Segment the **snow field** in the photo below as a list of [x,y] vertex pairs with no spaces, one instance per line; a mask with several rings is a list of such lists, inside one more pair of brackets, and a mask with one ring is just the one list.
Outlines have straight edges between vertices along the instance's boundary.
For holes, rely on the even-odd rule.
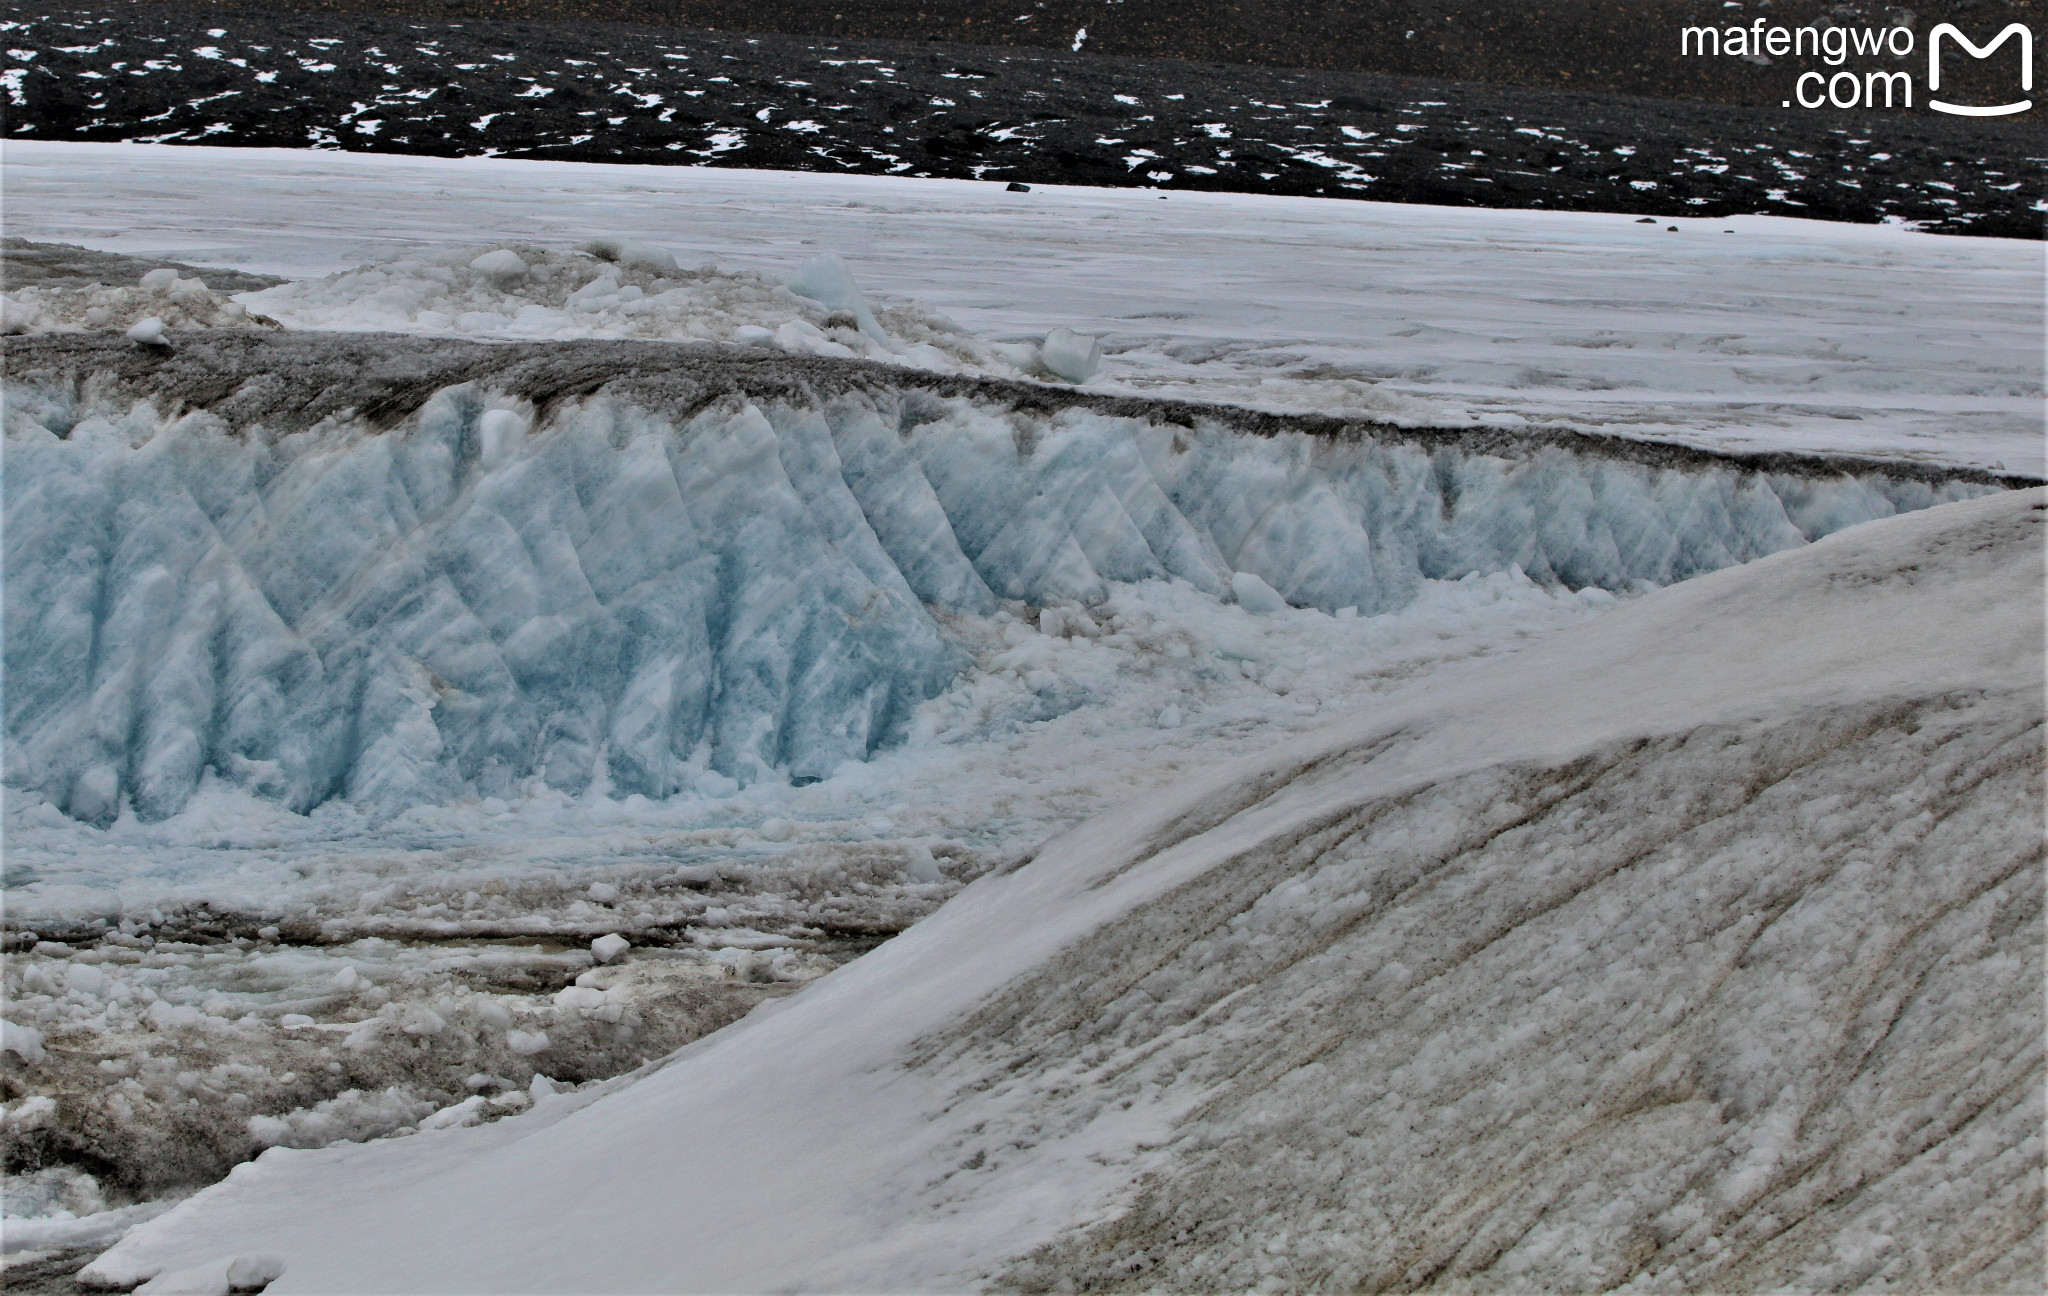
[[[575,1104],[434,1137],[267,1156],[127,1236],[87,1276],[117,1284],[260,1251],[282,1262],[276,1292],[485,1288],[752,1290],[1384,1285],[1538,1288],[2035,1290],[2040,1286],[2042,530],[2048,497],[2036,489],[1895,518],[1675,587],[1100,817],[974,884],[932,918],[792,1000]],[[602,1196],[535,1190],[603,1178]],[[340,1206],[312,1215],[294,1205],[312,1192]]]
[[689,263],[741,263],[768,276],[793,273],[825,248],[839,253],[878,300],[922,302],[989,343],[1037,342],[1056,324],[1102,339],[1103,371],[1091,387],[1287,410],[1358,414],[1421,426],[1561,427],[1730,448],[1881,455],[2043,474],[2043,245],[1773,217],[1674,220],[1639,226],[1633,216],[1465,209],[1328,200],[1037,186],[1029,196],[974,182],[646,166],[8,140],[6,158],[10,233],[311,279],[349,267],[493,241],[566,250],[622,228]]

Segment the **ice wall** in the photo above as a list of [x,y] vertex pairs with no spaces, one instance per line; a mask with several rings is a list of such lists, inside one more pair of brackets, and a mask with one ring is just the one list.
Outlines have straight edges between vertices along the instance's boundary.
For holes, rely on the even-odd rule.
[[568,791],[663,798],[685,787],[824,777],[901,736],[916,705],[940,691],[969,660],[945,629],[946,616],[991,613],[1000,598],[1042,605],[1100,600],[1111,582],[1175,578],[1227,599],[1233,572],[1255,573],[1295,604],[1378,612],[1401,605],[1421,580],[1520,567],[1539,579],[1619,589],[1664,583],[1801,544],[1850,524],[1989,490],[1879,473],[1765,472],[1705,459],[1656,463],[1586,452],[1248,433],[1112,417],[1082,407],[1038,414],[922,391],[759,402],[731,398],[685,413],[600,394],[546,409],[464,383],[440,390],[394,430],[340,417],[301,430],[230,426],[204,409],[175,418],[51,387],[9,389],[6,473],[6,775],[89,821],[175,814],[209,771],[303,812],[338,797],[383,809],[515,790],[534,779]]

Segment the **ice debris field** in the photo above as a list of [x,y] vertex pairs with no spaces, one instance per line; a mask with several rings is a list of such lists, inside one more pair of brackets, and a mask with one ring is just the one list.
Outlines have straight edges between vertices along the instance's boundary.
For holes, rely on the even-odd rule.
[[[1045,842],[1118,806],[1180,805],[1234,759],[1244,786],[1279,788],[1260,755],[1485,677],[1648,605],[1708,608],[1766,675],[1828,640],[1754,601],[1672,603],[1708,574],[1844,542],[1885,519],[1907,549],[2039,471],[2039,311],[2010,275],[2037,247],[1760,221],[1708,252],[1632,263],[1627,225],[1585,216],[1449,213],[1219,196],[1201,220],[1240,223],[1198,248],[1132,195],[1056,194],[1061,220],[1029,224],[961,184],[276,155],[229,224],[200,198],[196,151],[8,145],[9,232],[259,272],[281,283],[218,293],[187,268],[7,289],[7,1039],[8,1250],[96,1249],[267,1147],[260,1170],[282,1174],[290,1149],[555,1126],[613,1080],[802,987],[927,918],[1036,886],[1018,946],[953,988],[960,966],[882,946],[906,1027],[872,1047],[940,1039],[976,994],[1065,1002],[1052,953],[1123,911],[1072,898]],[[1238,1199],[1165,1203],[1111,1245],[1067,1236],[1096,1201],[1060,1172],[973,1200],[1034,1203],[966,1256],[959,1231],[922,1261],[876,1258],[856,1285],[1001,1281],[1054,1287],[1119,1253],[1136,1283],[1187,1218],[1237,1217]],[[1168,1286],[1371,1278],[1308,1218],[1262,1225],[1277,1251],[1212,1237]],[[1556,1237],[1499,1272],[1607,1286],[1607,1269],[1556,1269],[1574,1254],[1636,1254],[1607,1198],[1549,1217]],[[1752,1095],[1644,1138],[1758,1150],[1729,1184],[1775,1184],[1782,1102],[1751,1123]],[[166,1224],[104,1262],[126,1282],[259,1232],[232,1207],[195,1232]],[[1507,727],[1547,762],[1577,733],[1555,654]],[[159,161],[150,233],[96,236],[69,183],[115,193]],[[439,1285],[403,1247],[380,1276],[300,1260],[276,1290]],[[692,1284],[759,1289],[772,1269],[741,1229]],[[1649,1232],[1715,1256],[1723,1217],[1675,1198]],[[1880,266],[1929,290],[1924,311],[1879,317],[1859,296]],[[1420,835],[1523,799],[1475,774]],[[1685,779],[1678,754],[1588,759],[1632,788]],[[1115,1120],[1094,1176],[1137,1174],[1158,1146]],[[888,1194],[853,1217],[909,1246],[927,1218]],[[1601,334],[1501,335],[1498,314],[1608,320]],[[1076,1165],[1097,1142],[1051,1159],[960,1146],[965,1167]],[[1997,926],[1982,956],[2038,978],[2039,949]],[[572,227],[603,183],[638,233]],[[728,1041],[770,1037],[870,956]],[[286,191],[332,198],[326,229],[285,224]],[[1966,1167],[1987,1219],[2010,1220],[2014,1189]],[[1735,836],[1798,841],[1808,822],[1774,808]],[[1645,691],[1616,732],[1681,732]],[[1902,603],[1864,626],[1889,635],[1948,614]],[[1289,924],[1329,908],[1314,887],[1273,893]],[[1033,268],[991,285],[988,247],[1008,239]],[[815,1242],[780,1282],[834,1285]],[[1070,964],[1106,988],[1126,981],[1107,951]],[[2040,601],[2013,560],[1996,569],[2020,612]],[[1983,741],[2010,755],[2019,693]],[[1954,312],[1955,338],[1929,346],[1925,310]],[[867,242],[884,205],[917,231]],[[1899,585],[1854,565],[1823,588]],[[1374,1206],[1390,1237],[1412,1238],[1415,1217]],[[1695,1069],[1655,1093],[1721,1092]],[[1630,641],[1648,671],[1666,651],[1648,630]],[[1984,1155],[2040,1159],[1994,1130]],[[1144,1085],[1149,1122],[1182,1098]],[[1905,1255],[1868,1241],[1869,1277]],[[1130,1093],[1076,1089],[1074,1112]],[[1701,781],[1747,779],[1701,754]]]

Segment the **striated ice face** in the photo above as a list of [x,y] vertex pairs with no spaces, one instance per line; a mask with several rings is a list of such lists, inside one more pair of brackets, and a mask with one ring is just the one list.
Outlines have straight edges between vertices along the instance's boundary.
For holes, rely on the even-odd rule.
[[8,783],[37,791],[77,819],[107,823],[126,801],[144,820],[176,814],[209,773],[301,814],[340,797],[375,812],[544,787],[620,797],[822,778],[903,738],[914,707],[944,690],[970,660],[951,619],[1033,607],[1098,605],[1121,583],[1169,579],[1224,601],[1255,577],[1293,606],[1378,613],[1402,607],[1425,581],[1518,569],[1540,583],[1622,591],[1666,583],[1805,543],[1840,527],[1986,490],[1875,474],[1763,472],[1703,459],[1654,464],[1561,448],[1485,450],[1465,443],[1347,441],[1113,418],[1083,408],[1036,414],[922,392],[765,403],[738,399],[686,414],[595,396],[547,411],[466,384],[442,390],[390,432],[344,418],[290,434],[22,389],[10,393],[6,490]]

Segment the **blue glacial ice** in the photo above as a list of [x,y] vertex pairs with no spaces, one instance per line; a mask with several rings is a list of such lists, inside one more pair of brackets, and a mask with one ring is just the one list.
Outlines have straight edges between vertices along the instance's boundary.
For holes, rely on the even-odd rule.
[[443,389],[394,430],[339,419],[288,433],[17,386],[9,391],[5,488],[6,778],[88,822],[176,814],[208,773],[302,813],[338,797],[381,812],[526,786],[664,798],[684,789],[820,779],[903,738],[912,712],[969,665],[952,619],[994,614],[1002,600],[1042,606],[1099,603],[1117,582],[1175,579],[1223,601],[1252,574],[1293,605],[1377,613],[1399,608],[1427,580],[1520,569],[1539,582],[1624,591],[1667,583],[1806,543],[1845,526],[1991,490],[1876,471],[1760,469],[1726,460],[1436,442],[1253,434],[1197,419],[1193,428],[1072,408],[1041,414],[923,392],[844,395],[807,403],[734,401],[676,416],[601,394],[545,410],[468,384]]

